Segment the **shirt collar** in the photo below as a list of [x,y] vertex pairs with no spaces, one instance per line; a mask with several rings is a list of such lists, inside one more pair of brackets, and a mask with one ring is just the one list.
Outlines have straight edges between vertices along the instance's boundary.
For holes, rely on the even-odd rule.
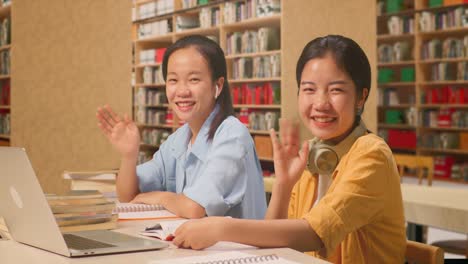
[[[191,151],[197,158],[203,161],[205,158],[207,150],[208,150],[207,145],[208,135],[212,121],[218,112],[220,107],[217,103],[214,108],[210,114],[201,127],[196,139],[192,146]],[[180,129],[180,131],[174,140],[175,144],[174,143],[171,149],[173,153],[174,157],[179,158],[187,151],[187,147],[191,136],[191,130],[188,124],[184,124]]]

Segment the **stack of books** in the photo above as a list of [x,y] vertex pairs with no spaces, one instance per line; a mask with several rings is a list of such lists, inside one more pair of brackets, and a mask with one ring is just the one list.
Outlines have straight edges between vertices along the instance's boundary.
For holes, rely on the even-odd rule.
[[112,229],[116,228],[118,215],[112,212],[116,206],[115,201],[110,201],[103,196],[100,192],[91,190],[89,191],[72,191],[66,195],[48,195],[46,196],[52,212],[61,231],[62,232],[70,232],[90,230]]
[[63,179],[70,181],[71,190],[75,191],[94,190],[98,191],[105,197],[111,200],[116,200],[116,186],[115,188],[116,180],[117,170],[103,170],[99,171],[65,171],[63,175]]

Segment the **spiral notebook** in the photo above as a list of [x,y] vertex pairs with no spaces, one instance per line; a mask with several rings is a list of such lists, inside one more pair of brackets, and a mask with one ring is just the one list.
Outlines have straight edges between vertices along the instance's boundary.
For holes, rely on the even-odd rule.
[[177,218],[177,216],[166,210],[163,206],[155,204],[146,204],[124,203],[118,203],[115,208],[113,212],[119,214],[119,220],[137,220],[154,219],[173,218]]
[[231,252],[226,252],[208,255],[202,256],[198,256],[186,257],[168,260],[161,260],[150,262],[150,264],[215,264],[247,264],[252,263],[275,264],[299,264],[298,262],[290,261],[283,258],[279,257],[275,254],[263,255],[257,255],[249,254],[237,251],[229,251]]

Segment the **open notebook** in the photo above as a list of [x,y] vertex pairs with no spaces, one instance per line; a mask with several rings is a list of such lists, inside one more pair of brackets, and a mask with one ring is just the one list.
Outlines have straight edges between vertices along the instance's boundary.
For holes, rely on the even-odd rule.
[[124,203],[117,203],[116,207],[113,212],[118,214],[118,220],[134,220],[141,219],[139,220],[150,219],[177,218],[177,216],[166,210],[163,206],[159,205],[144,204]]
[[274,264],[298,264],[298,262],[290,261],[280,257],[274,254],[264,255],[257,255],[249,254],[237,251],[231,251],[201,256],[184,257],[182,258],[167,260],[161,260],[150,262],[150,264],[203,264],[228,264],[232,263],[241,264],[255,263]]

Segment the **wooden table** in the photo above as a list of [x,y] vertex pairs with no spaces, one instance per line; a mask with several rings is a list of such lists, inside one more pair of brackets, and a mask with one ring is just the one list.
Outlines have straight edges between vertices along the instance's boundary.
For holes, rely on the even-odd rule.
[[[148,263],[152,261],[178,258],[183,257],[205,255],[223,252],[221,249],[201,250],[201,251],[185,249],[179,249],[172,244],[167,248],[160,250],[130,253],[76,258],[69,258],[29,246],[21,244],[11,240],[0,240],[0,263],[4,264],[41,263],[53,264],[84,263],[90,264],[99,263],[127,264]],[[239,250],[248,254],[260,255],[275,254],[281,257],[299,263],[316,263],[320,264],[329,262],[320,260],[291,249],[286,248],[268,249],[244,249]],[[119,227],[116,231],[128,234],[135,235],[145,227],[154,224],[155,221],[127,221],[125,222],[119,222]]]

